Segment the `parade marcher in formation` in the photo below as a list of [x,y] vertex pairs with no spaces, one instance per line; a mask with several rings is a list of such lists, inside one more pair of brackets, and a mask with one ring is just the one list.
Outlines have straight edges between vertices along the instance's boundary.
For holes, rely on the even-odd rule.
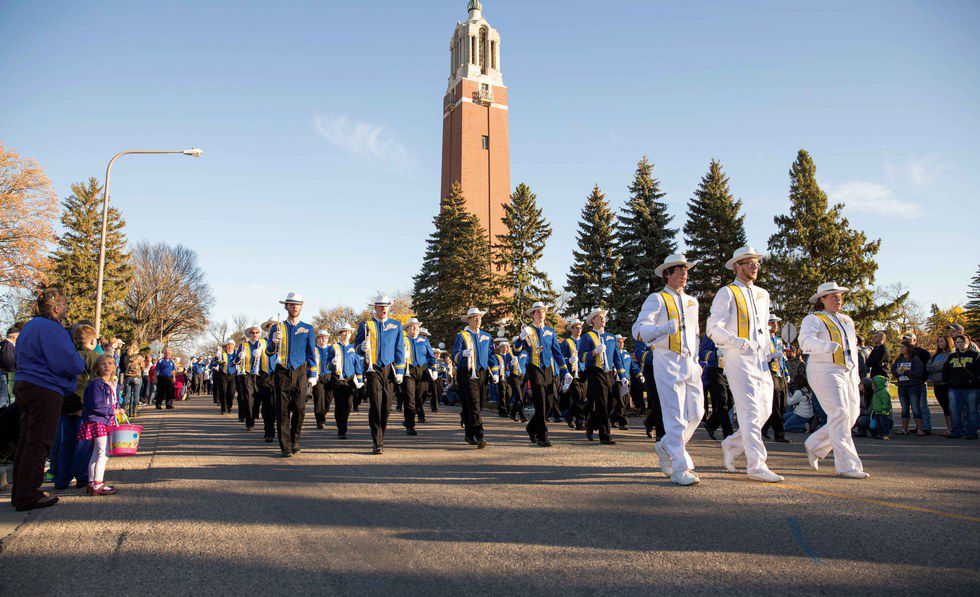
[[224,349],[219,357],[218,382],[218,400],[221,414],[231,414],[233,402],[236,397],[237,387],[236,374],[238,373],[237,358],[234,341],[229,339],[224,343]]
[[531,395],[534,406],[534,414],[526,427],[530,441],[541,447],[550,447],[546,417],[554,408],[558,392],[555,391],[555,369],[562,377],[562,386],[568,388],[572,382],[555,330],[545,323],[547,308],[542,302],[536,302],[524,313],[532,318],[531,326],[523,326],[520,332],[518,343],[520,350],[527,353],[526,378],[530,385]]
[[307,382],[313,386],[317,383],[315,331],[311,325],[299,320],[304,301],[300,294],[291,292],[280,304],[284,305],[288,317],[285,321],[277,322],[270,326],[266,354],[277,357],[273,380],[280,448],[284,458],[300,453],[299,443],[305,412]]
[[[617,392],[618,397],[613,396],[615,405],[611,412],[611,423],[617,425],[620,430],[628,430],[628,424],[627,413],[630,407],[629,399],[633,388],[627,385],[627,392]],[[628,384],[633,375],[634,364],[633,359],[629,352],[625,350],[625,337],[618,334],[615,337],[617,342],[617,346],[623,361],[623,367],[626,373]]]
[[164,403],[167,409],[173,409],[174,393],[174,380],[176,365],[172,356],[172,350],[166,347],[162,358],[157,362],[156,367],[157,377],[155,406],[157,410],[162,409]]
[[265,412],[271,403],[272,385],[270,377],[271,366],[267,340],[262,337],[262,329],[258,326],[252,326],[247,331],[247,337],[238,349],[238,376],[242,378],[240,389],[244,395],[242,401],[247,432],[254,428],[258,416],[262,414],[267,442],[271,442],[273,435],[269,430],[274,428],[272,415]]
[[648,296],[632,329],[633,336],[653,348],[653,371],[663,415],[665,437],[654,446],[659,459],[661,471],[677,485],[687,486],[700,482],[686,445],[698,427],[704,414],[703,391],[701,379],[702,369],[698,362],[699,305],[697,300],[684,292],[687,282],[689,270],[696,262],[688,262],[683,254],[672,254],[655,269],[655,274],[667,282],[663,291]]
[[774,441],[782,443],[793,443],[790,439],[786,437],[783,425],[784,414],[786,410],[788,397],[788,369],[786,363],[784,343],[779,333],[781,318],[770,313],[769,322],[770,343],[769,368],[773,383],[773,402],[772,413],[764,425],[762,431],[763,437],[768,439],[769,429],[772,428]]
[[318,382],[313,388],[314,414],[317,429],[324,429],[326,417],[330,410],[332,399],[332,370],[329,365],[330,358],[328,354],[331,348],[328,330],[324,329],[318,332],[316,341],[317,347],[317,360]]
[[395,385],[402,383],[405,371],[405,348],[402,326],[399,321],[389,318],[391,299],[382,293],[373,302],[374,313],[372,318],[360,323],[354,343],[364,359],[365,383],[365,397],[369,402],[369,422],[371,429],[374,454],[382,454],[384,437],[394,397]]
[[508,417],[508,413],[510,399],[509,372],[506,365],[511,352],[510,342],[505,338],[499,337],[494,340],[495,344],[495,352],[492,356],[491,371],[496,374],[495,388],[497,399],[497,405],[498,415],[502,418]]
[[578,356],[582,335],[583,324],[581,320],[574,318],[567,322],[566,328],[570,336],[562,340],[560,346],[562,354],[566,361],[567,368],[572,377],[572,382],[561,395],[566,414],[566,422],[570,428],[582,431],[585,427],[586,405],[586,394],[585,363],[579,360]]
[[362,360],[356,352],[356,345],[349,343],[354,330],[350,324],[345,322],[343,326],[337,331],[337,341],[329,346],[326,355],[326,360],[321,362],[321,366],[327,366],[331,373],[332,392],[334,399],[334,415],[339,439],[347,439],[349,417],[353,404],[353,396],[355,391],[364,387]]
[[426,338],[420,335],[421,324],[418,319],[412,317],[404,323],[405,361],[405,373],[399,389],[403,397],[404,420],[403,424],[407,435],[418,435],[415,427],[417,419],[425,421],[420,398],[427,379],[431,380],[436,377],[435,367],[436,363],[434,354],[431,346]]
[[744,452],[747,462],[746,470],[750,479],[762,482],[779,482],[784,479],[770,470],[766,462],[767,454],[761,431],[762,426],[769,417],[772,409],[772,378],[768,368],[769,338],[767,329],[770,303],[768,292],[754,284],[759,272],[762,255],[748,245],[734,251],[732,258],[726,262],[726,268],[735,272],[736,280],[731,284],[717,291],[713,300],[706,328],[707,335],[724,351],[725,361],[724,369],[734,401],[740,429],[722,441],[723,462],[727,470],[735,472],[735,459]]
[[509,395],[508,414],[512,420],[527,423],[527,418],[524,411],[524,385],[527,368],[527,351],[516,349],[520,337],[513,337],[512,342],[515,347],[505,358],[505,365],[507,369],[508,395]]
[[213,399],[213,403],[216,405],[220,405],[220,399],[221,379],[222,375],[221,370],[221,359],[224,352],[223,347],[218,348],[215,354],[211,359],[208,366],[212,380],[211,387]]
[[734,433],[729,408],[729,393],[724,384],[724,376],[722,352],[706,334],[702,339],[699,350],[700,361],[704,362],[705,378],[705,389],[710,398],[711,408],[711,415],[705,423],[706,431],[711,439],[716,439],[715,434],[718,428],[721,427],[724,439]]
[[808,462],[815,471],[820,460],[833,451],[836,470],[839,475],[854,479],[863,479],[868,477],[858,456],[851,432],[860,412],[860,383],[858,369],[858,351],[854,322],[850,317],[840,312],[843,304],[843,295],[849,289],[832,282],[821,284],[810,300],[814,310],[801,323],[798,341],[803,352],[809,355],[806,369],[808,382],[821,406],[827,415],[827,423],[809,436],[805,443]]
[[645,382],[644,387],[646,395],[645,405],[647,409],[647,413],[644,422],[645,435],[659,443],[665,435],[663,415],[653,371],[653,347],[648,345],[641,340],[636,340],[634,351],[634,359],[640,361]]
[[[643,373],[643,352],[637,357],[635,347],[644,343],[634,339],[634,354],[624,353],[624,361],[629,363],[628,371],[630,376],[630,394],[629,399],[631,403],[631,413],[634,415],[646,415],[646,401],[644,400],[645,382],[645,377]],[[627,355],[629,359],[627,362]]]
[[[605,331],[606,316],[609,310],[597,309],[588,314],[585,321],[594,329],[584,335],[579,347],[579,360],[585,364],[587,381],[587,394],[589,401],[589,415],[586,425],[586,438],[592,442],[594,432],[599,431],[600,443],[610,445],[616,443],[611,438],[609,409],[613,404],[612,393],[617,392],[625,393],[628,381],[616,339],[613,335]],[[621,389],[617,389],[617,379]]]
[[481,411],[487,399],[487,385],[490,374],[492,339],[490,334],[480,329],[482,317],[486,313],[478,308],[470,308],[462,319],[468,326],[457,334],[451,351],[457,374],[456,383],[461,399],[462,419],[466,443],[478,446],[481,450],[488,445],[484,437]]
[[445,384],[445,365],[443,357],[442,359],[443,351],[434,347],[433,352],[436,359],[436,377],[428,382],[429,386],[430,410],[433,413],[439,413],[439,403]]
[[432,353],[432,360],[430,365],[418,383],[418,390],[416,394],[417,401],[416,406],[416,418],[419,423],[426,423],[425,406],[425,401],[426,397],[430,397],[433,412],[436,412],[437,398],[435,398],[436,387],[438,380],[438,356],[435,349],[431,345],[431,335],[426,328],[420,326],[419,335]]

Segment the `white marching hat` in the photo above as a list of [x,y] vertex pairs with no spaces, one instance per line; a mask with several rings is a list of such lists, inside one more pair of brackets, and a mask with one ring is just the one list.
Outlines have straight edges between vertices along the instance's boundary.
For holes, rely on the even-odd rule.
[[625,340],[625,337],[620,334],[616,334],[615,337],[616,340]]
[[413,317],[404,322],[406,323],[402,326],[406,328],[411,325],[417,325],[421,326],[420,322],[417,318]]
[[325,337],[329,337],[329,332],[325,329],[321,329],[318,333],[317,336],[319,337],[321,336]]
[[811,304],[815,304],[819,298],[834,293],[845,293],[849,291],[849,288],[838,286],[836,282],[828,282],[820,285],[815,294],[810,297],[809,301]]
[[662,264],[656,267],[655,274],[659,278],[664,270],[677,265],[682,265],[689,269],[693,268],[698,263],[695,261],[688,261],[683,253],[669,255]]
[[352,332],[356,331],[354,329],[349,322],[344,322],[342,326],[337,330],[337,334],[344,331],[348,331]]
[[495,344],[505,344],[509,345],[510,343],[506,337],[496,337],[494,341]]
[[601,314],[605,316],[610,312],[605,309],[595,309],[588,314],[585,319],[589,323],[590,327],[592,325],[592,321],[594,317]]
[[298,304],[302,305],[304,302],[303,296],[299,293],[289,292],[284,300],[280,301],[280,304],[286,305],[287,304]]
[[420,327],[419,334],[422,336],[427,336],[425,337],[431,336],[430,332],[425,328],[424,327]]
[[770,314],[769,319],[768,318],[769,323],[777,322],[781,322],[782,320],[781,318],[774,314]]
[[570,327],[575,325],[579,325],[579,326],[583,325],[583,322],[577,318],[572,318],[566,322],[566,327]]
[[234,345],[236,344],[234,340],[229,338],[229,339],[224,342],[223,345],[223,346]]
[[538,301],[533,303],[533,304],[530,308],[525,310],[525,315],[530,316],[534,311],[541,310],[547,310],[547,306],[542,302]]
[[735,250],[731,258],[725,264],[726,269],[733,270],[734,272],[734,264],[741,260],[749,258],[756,258],[761,259],[765,258],[765,255],[756,251],[753,246],[744,246]]
[[250,332],[254,330],[255,331],[257,331],[261,333],[262,329],[258,326],[256,325],[252,325],[254,326],[250,326],[246,331]]
[[379,292],[371,304],[373,306],[390,306],[392,303],[391,299],[386,294]]
[[468,309],[468,310],[465,316],[461,317],[463,322],[468,322],[469,318],[477,315],[481,316],[486,314],[486,312],[481,310],[476,307],[472,307]]

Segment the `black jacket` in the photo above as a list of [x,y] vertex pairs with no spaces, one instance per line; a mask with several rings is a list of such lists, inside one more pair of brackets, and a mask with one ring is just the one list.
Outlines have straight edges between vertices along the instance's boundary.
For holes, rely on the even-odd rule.
[[0,371],[7,372],[13,372],[16,370],[15,345],[8,340],[4,339],[0,345]]
[[952,353],[946,361],[943,368],[943,378],[950,389],[980,389],[980,354],[975,350],[969,349],[962,352],[957,351]]
[[881,344],[873,348],[866,361],[866,365],[870,373],[870,377],[879,376],[888,377],[890,372],[890,363],[888,351],[885,345]]

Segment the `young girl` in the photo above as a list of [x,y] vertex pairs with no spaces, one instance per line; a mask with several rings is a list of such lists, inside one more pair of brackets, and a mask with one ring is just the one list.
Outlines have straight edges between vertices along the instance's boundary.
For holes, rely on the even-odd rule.
[[105,484],[103,480],[108,457],[108,437],[118,403],[115,390],[116,364],[114,358],[109,355],[103,355],[96,361],[95,370],[98,377],[91,381],[85,391],[83,402],[82,422],[78,435],[78,440],[91,440],[93,445],[92,455],[89,461],[89,477],[87,493],[91,495],[114,495],[118,490]]

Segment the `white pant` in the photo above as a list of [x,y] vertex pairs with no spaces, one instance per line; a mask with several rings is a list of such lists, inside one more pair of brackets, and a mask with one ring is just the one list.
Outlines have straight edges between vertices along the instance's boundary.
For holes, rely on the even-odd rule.
[[702,369],[693,358],[682,356],[668,350],[655,350],[653,354],[653,372],[662,410],[665,435],[661,442],[672,461],[674,473],[695,469],[692,459],[686,448],[686,444],[691,438],[698,427],[704,414],[703,390],[700,378]]
[[827,423],[808,437],[805,443],[806,449],[820,458],[824,458],[832,451],[834,455],[836,471],[840,473],[863,471],[863,465],[858,455],[851,434],[851,429],[859,417],[860,403],[859,380],[857,367],[847,370],[838,365],[812,362],[807,367],[807,380],[821,406],[827,415]]
[[108,460],[107,445],[108,447],[108,435],[101,437],[93,438],[93,450],[88,467],[89,473],[89,483],[100,484],[104,481],[104,474]]
[[746,470],[748,474],[762,473],[769,470],[766,463],[767,455],[762,436],[762,427],[771,414],[773,401],[773,383],[767,361],[760,353],[742,354],[733,350],[725,352],[725,365],[724,370],[733,398],[740,428],[722,442],[722,447],[735,457],[744,453],[747,461]]

